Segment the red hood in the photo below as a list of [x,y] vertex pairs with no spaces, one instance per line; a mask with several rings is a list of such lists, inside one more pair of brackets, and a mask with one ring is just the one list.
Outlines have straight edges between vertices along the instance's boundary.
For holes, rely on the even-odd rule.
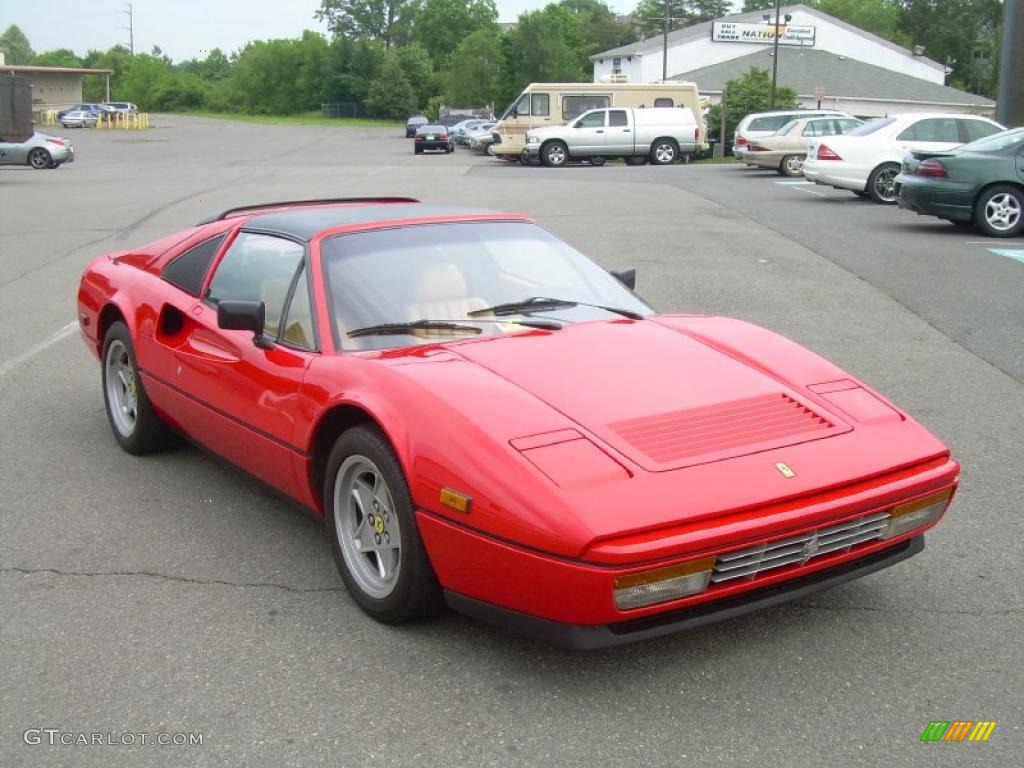
[[452,346],[452,350],[528,391],[648,471],[672,470],[825,438],[852,430],[848,423],[772,377],[686,335],[653,321],[619,321],[573,324],[555,333],[496,338]]

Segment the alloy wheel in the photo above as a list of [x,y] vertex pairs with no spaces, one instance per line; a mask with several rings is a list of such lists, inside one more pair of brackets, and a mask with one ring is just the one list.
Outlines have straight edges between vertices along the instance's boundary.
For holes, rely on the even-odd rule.
[[127,348],[121,340],[114,340],[108,347],[105,360],[106,372],[106,395],[111,416],[117,430],[123,437],[130,437],[135,430],[138,417],[138,386]]
[[1022,211],[1020,201],[1011,194],[1003,192],[992,196],[985,205],[985,217],[988,224],[995,230],[1002,232],[1011,230],[1018,225],[1021,219]]

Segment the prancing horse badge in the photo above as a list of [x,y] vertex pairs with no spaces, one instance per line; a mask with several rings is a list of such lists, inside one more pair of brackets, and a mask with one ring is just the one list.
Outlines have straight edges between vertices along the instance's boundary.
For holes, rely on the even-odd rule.
[[775,464],[775,467],[779,472],[782,476],[788,479],[796,476],[796,472],[792,469],[784,462],[779,462]]

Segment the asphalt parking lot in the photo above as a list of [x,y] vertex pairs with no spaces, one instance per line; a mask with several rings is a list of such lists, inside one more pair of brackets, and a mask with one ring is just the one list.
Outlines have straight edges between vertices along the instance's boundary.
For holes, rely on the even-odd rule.
[[[438,766],[626,766],[1017,765],[1024,750],[1024,604],[1020,583],[1024,536],[1024,447],[1024,241],[991,241],[940,222],[739,166],[524,168],[469,154],[415,156],[400,130],[270,126],[163,116],[149,132],[59,131],[76,142],[77,162],[52,172],[0,168],[0,423],[4,488],[0,517],[0,766]],[[154,239],[234,204],[375,193],[526,212],[608,268],[631,263],[639,269],[638,291],[658,309],[723,313],[760,323],[810,346],[887,394],[950,444],[964,468],[960,494],[921,556],[808,600],[684,634],[608,651],[576,655],[506,634],[455,615],[399,629],[373,624],[345,594],[321,532],[311,519],[245,475],[191,447],[140,460],[121,452],[109,433],[99,386],[99,369],[72,326],[78,276],[92,256]],[[23,733],[34,728],[76,733],[202,733],[202,746],[25,744]],[[922,743],[919,738],[930,720],[998,720],[989,743]]]

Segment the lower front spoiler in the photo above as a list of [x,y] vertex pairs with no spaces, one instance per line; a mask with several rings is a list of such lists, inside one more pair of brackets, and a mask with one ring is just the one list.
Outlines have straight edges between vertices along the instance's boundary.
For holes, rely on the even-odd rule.
[[448,604],[454,610],[490,624],[572,650],[589,650],[614,646],[661,636],[740,616],[812,594],[864,576],[911,557],[924,549],[924,534],[866,557],[807,575],[784,581],[728,598],[634,620],[605,625],[579,625],[557,622],[502,607],[447,590],[444,594]]

